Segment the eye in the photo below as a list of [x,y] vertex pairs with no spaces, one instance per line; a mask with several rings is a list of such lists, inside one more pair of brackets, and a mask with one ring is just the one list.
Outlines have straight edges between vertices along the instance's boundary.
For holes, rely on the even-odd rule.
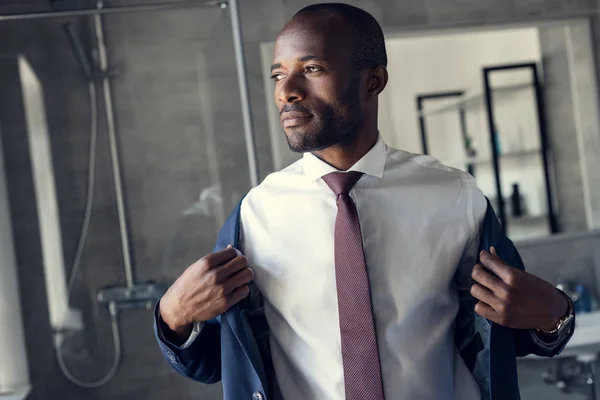
[[271,79],[277,82],[278,81],[279,81],[283,78],[283,74],[279,73],[274,73],[276,74],[272,74]]
[[306,72],[310,73],[314,73],[322,71],[322,68],[318,66],[312,65],[306,67]]

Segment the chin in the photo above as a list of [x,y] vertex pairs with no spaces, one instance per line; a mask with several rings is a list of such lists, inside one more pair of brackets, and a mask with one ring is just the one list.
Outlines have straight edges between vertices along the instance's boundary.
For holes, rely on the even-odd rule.
[[290,128],[283,128],[284,133],[289,147],[291,151],[300,153],[303,152],[307,152],[304,149],[306,142],[311,140],[306,140],[314,133],[304,127],[292,127]]
[[313,132],[304,133],[296,131],[292,132],[286,131],[286,135],[287,141],[289,147],[292,152],[300,153],[313,152],[325,149],[336,143],[330,143],[324,138],[319,136]]

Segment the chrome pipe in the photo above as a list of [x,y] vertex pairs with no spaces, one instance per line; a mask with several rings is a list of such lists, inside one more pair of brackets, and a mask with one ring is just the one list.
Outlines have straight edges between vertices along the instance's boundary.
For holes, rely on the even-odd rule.
[[[96,36],[98,61],[100,70],[103,76],[101,82],[105,106],[105,114],[109,147],[117,209],[121,243],[126,282],[127,288],[133,288],[134,282],[130,245],[124,200],[122,178],[116,133],[116,128],[110,81],[108,73],[108,62],[102,17],[101,13],[93,14],[94,30]],[[103,0],[97,1],[97,8],[99,11],[103,9]]]
[[245,139],[251,186],[253,187],[258,185],[258,170],[254,137],[251,119],[251,114],[246,67],[244,61],[244,51],[241,30],[241,22],[239,13],[238,0],[229,0],[228,4],[230,8],[232,30],[239,88]]
[[144,4],[128,6],[120,6],[99,9],[73,10],[68,10],[41,12],[21,14],[5,15],[0,15],[0,22],[5,21],[56,18],[62,18],[84,16],[103,14],[114,14],[131,12],[172,10],[176,9],[202,7],[221,7],[222,4],[227,4],[226,0],[215,1],[181,0],[181,1],[165,3]]
[[81,41],[75,32],[73,26],[72,22],[68,22],[63,24],[63,28],[67,37],[67,39],[71,47],[73,54],[77,61],[79,65],[83,75],[86,80],[91,81],[93,80],[93,71],[87,54]]

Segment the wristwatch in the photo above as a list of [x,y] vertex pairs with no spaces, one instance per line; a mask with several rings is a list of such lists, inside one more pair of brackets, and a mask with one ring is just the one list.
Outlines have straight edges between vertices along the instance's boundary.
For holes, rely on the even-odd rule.
[[544,336],[561,337],[563,334],[570,326],[571,321],[575,318],[574,307],[573,303],[569,296],[561,290],[557,289],[567,300],[568,304],[568,308],[567,312],[557,323],[554,329],[550,331],[545,331],[538,328],[538,333]]

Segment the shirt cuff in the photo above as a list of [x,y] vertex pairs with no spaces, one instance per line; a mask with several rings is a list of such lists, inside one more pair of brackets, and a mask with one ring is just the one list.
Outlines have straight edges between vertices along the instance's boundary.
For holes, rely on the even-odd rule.
[[549,347],[553,347],[555,345],[560,341],[561,337],[560,335],[556,334],[545,334],[536,329],[531,331],[535,337],[536,341],[536,342],[540,342]]
[[189,337],[185,343],[179,348],[183,350],[187,348],[192,345],[200,333],[204,325],[204,322],[194,322],[193,329]]
[[540,346],[544,347],[548,349],[555,349],[561,346],[565,338],[569,337],[572,332],[573,328],[573,321],[571,321],[568,328],[564,330],[562,334],[552,334],[550,335],[544,334],[536,329],[530,330],[531,335],[535,343]]
[[192,345],[200,333],[204,325],[204,322],[194,322],[192,331],[190,335],[186,341],[180,346],[174,344],[166,339],[163,329],[166,329],[165,324],[161,317],[157,307],[156,313],[156,317],[158,321],[157,328],[158,333],[161,340],[168,343],[172,346],[182,351]]

